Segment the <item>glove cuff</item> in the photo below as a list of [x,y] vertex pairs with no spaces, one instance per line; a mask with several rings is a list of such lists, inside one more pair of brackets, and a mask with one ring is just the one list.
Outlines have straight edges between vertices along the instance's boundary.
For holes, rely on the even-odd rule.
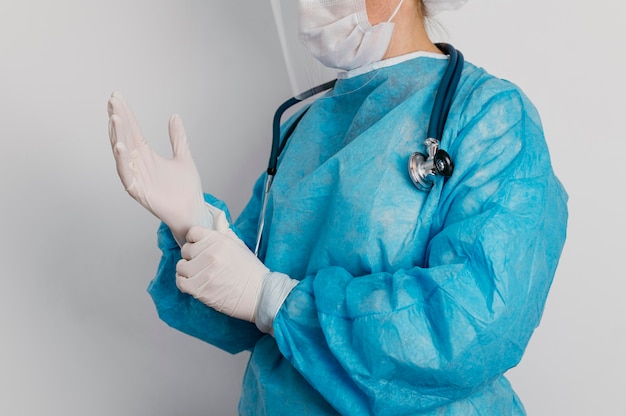
[[299,282],[282,273],[276,272],[270,272],[264,278],[259,296],[259,300],[255,316],[255,324],[260,331],[273,335],[273,322],[280,308],[291,291]]

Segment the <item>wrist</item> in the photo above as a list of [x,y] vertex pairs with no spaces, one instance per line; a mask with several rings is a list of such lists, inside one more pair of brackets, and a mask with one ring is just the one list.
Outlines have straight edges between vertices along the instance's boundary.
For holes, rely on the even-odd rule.
[[201,226],[208,229],[221,231],[216,227],[217,223],[216,219],[220,218],[220,213],[223,214],[224,221],[226,221],[225,215],[222,211],[203,201],[198,207],[195,214],[190,215],[188,219],[179,223],[167,224],[179,246],[181,247],[185,244],[188,231],[194,226]]
[[273,323],[277,314],[290,292],[300,281],[292,279],[285,274],[277,272],[270,272],[264,278],[260,289],[258,303],[255,313],[255,324],[260,331],[273,335]]

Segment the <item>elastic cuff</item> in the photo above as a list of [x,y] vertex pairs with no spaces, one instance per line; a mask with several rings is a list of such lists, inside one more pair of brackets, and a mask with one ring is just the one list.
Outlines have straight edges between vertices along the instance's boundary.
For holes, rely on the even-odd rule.
[[291,291],[300,281],[292,279],[287,275],[277,272],[272,272],[265,276],[262,286],[259,301],[255,315],[255,324],[260,331],[273,335],[273,325],[274,319],[285,300]]

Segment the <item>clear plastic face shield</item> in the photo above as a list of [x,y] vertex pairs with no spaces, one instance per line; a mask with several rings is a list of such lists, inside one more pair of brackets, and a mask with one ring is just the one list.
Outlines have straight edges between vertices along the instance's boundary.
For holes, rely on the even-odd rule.
[[299,14],[300,0],[271,0],[271,4],[287,70],[292,91],[295,98],[306,98],[301,95],[316,86],[326,83],[337,78],[338,70],[326,67],[312,56],[299,39]]
[[[394,25],[393,20],[405,0],[338,0],[334,1],[306,0],[271,0],[271,4],[288,74],[294,97],[301,99],[307,97],[306,91],[335,79],[343,72],[379,61],[386,57],[393,32]],[[370,17],[376,19],[371,22]]]
[[[389,47],[394,35],[395,18],[403,6],[412,7],[411,2],[422,5],[415,0],[270,0],[289,78],[294,97],[300,99],[309,97],[304,92],[342,76],[342,72],[361,67],[386,59],[392,52]],[[443,11],[456,10],[468,0],[422,0],[426,14],[429,18]],[[371,78],[375,77],[377,71],[363,71]],[[366,83],[368,76],[362,77]]]

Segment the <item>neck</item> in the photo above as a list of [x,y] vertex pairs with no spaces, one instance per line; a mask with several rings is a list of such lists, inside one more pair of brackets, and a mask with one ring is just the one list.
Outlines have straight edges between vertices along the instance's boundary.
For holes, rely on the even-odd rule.
[[412,1],[405,1],[400,10],[393,20],[395,24],[393,36],[390,44],[385,55],[386,58],[391,58],[413,52],[421,51],[437,53],[442,53],[430,39],[425,29],[424,19],[417,6],[418,2]]

